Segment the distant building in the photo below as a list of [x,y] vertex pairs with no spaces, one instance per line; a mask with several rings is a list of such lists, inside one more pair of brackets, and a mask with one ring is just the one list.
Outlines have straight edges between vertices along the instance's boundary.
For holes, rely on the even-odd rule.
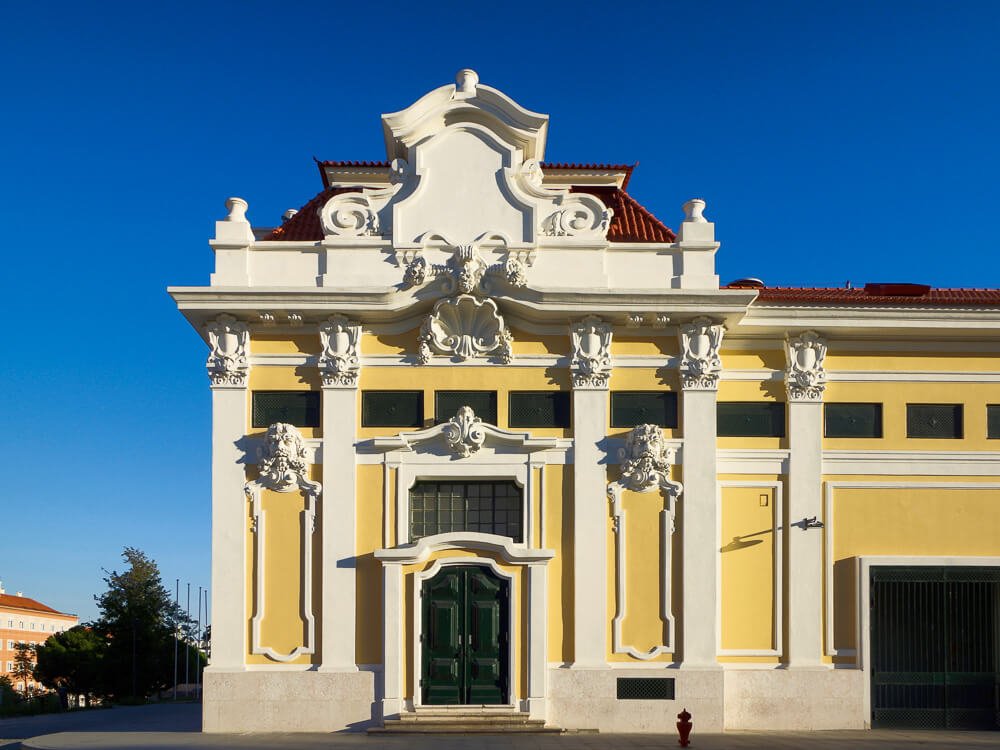
[[[906,283],[872,283],[856,288],[786,288],[749,278],[720,286],[714,263],[719,245],[703,199],[690,199],[675,233],[629,195],[630,165],[545,162],[548,117],[526,110],[467,70],[402,111],[382,116],[385,162],[318,162],[324,189],[276,228],[252,227],[245,201],[233,197],[211,243],[216,262],[209,286],[171,289],[182,314],[206,340],[212,393],[212,658],[204,682],[204,731],[323,731],[378,726],[399,730],[445,724],[670,732],[681,709],[691,711],[697,731],[905,726],[997,727],[1000,654],[1000,289],[945,289]],[[885,255],[866,229],[884,219],[869,209],[839,226],[819,226],[801,238],[797,265],[806,273],[820,232]],[[754,248],[728,247],[750,263],[788,230],[780,196],[762,196]],[[975,272],[950,226],[977,219],[960,213],[930,233],[942,266]],[[667,149],[699,149],[671,139],[675,122],[693,116],[680,102],[670,118],[649,121]],[[937,268],[915,266],[900,247],[897,266],[934,279]],[[628,149],[630,134],[620,130],[606,151]]]
[[37,684],[30,680],[26,686],[23,680],[19,680],[14,677],[17,643],[43,644],[51,635],[73,627],[79,623],[78,616],[61,612],[33,599],[23,596],[21,591],[13,595],[6,593],[0,585],[0,676],[10,676],[16,690],[23,692],[26,688],[37,688]]

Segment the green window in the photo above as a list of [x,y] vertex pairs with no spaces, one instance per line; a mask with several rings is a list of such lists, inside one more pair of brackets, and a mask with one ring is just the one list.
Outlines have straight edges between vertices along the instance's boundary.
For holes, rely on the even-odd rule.
[[362,427],[423,427],[423,391],[363,391],[362,396]]
[[907,438],[932,438],[961,439],[963,435],[963,408],[961,404],[907,404]]
[[439,424],[448,421],[455,416],[461,407],[468,406],[472,408],[476,416],[484,422],[496,425],[497,419],[497,399],[495,391],[435,391],[435,422]]
[[523,542],[523,510],[521,489],[512,481],[492,481],[444,482],[421,481],[416,483],[410,491],[410,541],[435,534],[459,531],[468,531],[495,534],[512,538],[516,542]]
[[717,406],[717,427],[719,436],[728,437],[785,437],[785,404],[781,402],[720,402]]
[[320,391],[254,391],[252,395],[252,427],[257,428],[265,428],[275,423],[286,423],[298,427],[320,427]]
[[987,405],[987,437],[990,439],[1000,439],[1000,405]]
[[829,438],[883,438],[882,403],[828,403],[824,405],[825,423],[825,436]]
[[677,393],[668,391],[613,391],[611,395],[611,426],[630,428],[640,424],[652,424],[666,428],[675,428],[678,424],[677,401]]
[[509,426],[513,428],[553,427],[570,428],[570,393],[565,391],[522,391],[520,392],[511,392],[509,396]]

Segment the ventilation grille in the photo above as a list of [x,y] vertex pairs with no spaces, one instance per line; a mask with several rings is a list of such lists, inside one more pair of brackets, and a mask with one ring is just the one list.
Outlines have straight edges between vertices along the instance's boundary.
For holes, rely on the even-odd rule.
[[675,678],[617,678],[617,699],[622,700],[673,700],[675,696]]

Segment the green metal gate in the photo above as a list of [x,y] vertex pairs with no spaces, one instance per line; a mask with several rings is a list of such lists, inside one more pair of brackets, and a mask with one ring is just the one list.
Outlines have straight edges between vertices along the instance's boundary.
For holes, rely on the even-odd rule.
[[875,566],[871,568],[871,619],[872,727],[993,729],[1000,728],[1000,568],[915,566],[901,567]]

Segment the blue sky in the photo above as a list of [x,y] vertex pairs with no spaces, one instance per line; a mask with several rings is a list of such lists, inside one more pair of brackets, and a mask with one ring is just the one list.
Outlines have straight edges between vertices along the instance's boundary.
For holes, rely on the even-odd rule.
[[0,383],[3,396],[0,577],[6,586],[88,619],[97,614],[91,596],[103,589],[101,568],[119,566],[122,546],[138,546],[159,561],[165,581],[209,585],[209,397],[204,345],[175,309],[164,287],[207,284],[213,261],[207,242],[230,194],[245,197],[253,223],[273,226],[286,208],[302,205],[322,187],[312,159],[380,159],[384,156],[379,114],[398,110],[468,66],[526,107],[551,115],[548,161],[640,162],[629,191],[667,224],[676,228],[685,199],[703,196],[722,243],[717,262],[723,282],[751,274],[781,285],[841,285],[846,281],[916,281],[941,286],[999,286],[994,223],[1000,201],[997,84],[1000,77],[1000,2],[762,2],[520,3],[5,3],[0,6],[0,215],[6,321]]

